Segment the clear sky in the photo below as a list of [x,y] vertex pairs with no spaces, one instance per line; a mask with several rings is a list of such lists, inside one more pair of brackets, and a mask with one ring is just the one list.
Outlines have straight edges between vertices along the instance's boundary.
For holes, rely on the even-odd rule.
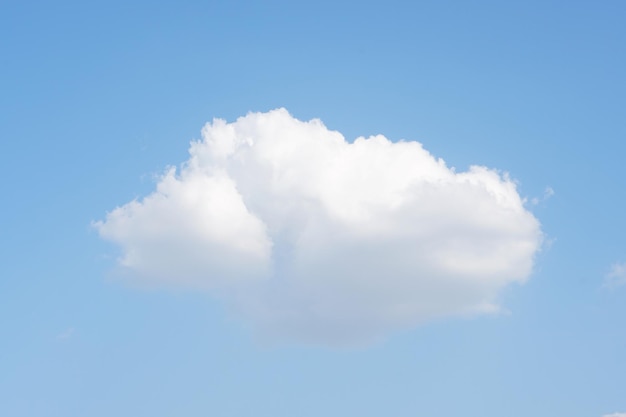
[[626,3],[620,1],[279,2],[5,1],[0,2],[0,155],[2,159],[0,222],[0,415],[13,417],[208,416],[334,416],[619,417],[626,412],[626,163]]

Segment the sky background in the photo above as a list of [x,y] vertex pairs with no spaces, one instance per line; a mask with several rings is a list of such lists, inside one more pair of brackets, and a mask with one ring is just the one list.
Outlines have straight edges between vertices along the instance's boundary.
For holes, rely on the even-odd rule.
[[[0,226],[0,416],[422,416],[597,417],[626,410],[626,286],[606,285],[612,266],[626,261],[626,219],[624,215],[626,110],[626,4],[620,1],[434,2],[162,2],[20,2],[7,0],[0,2],[0,154],[2,158]],[[153,191],[155,175],[186,160],[189,141],[200,138],[200,128],[215,117],[231,121],[252,111],[266,111],[283,106],[299,120],[318,118],[348,139],[382,133],[391,140],[416,140],[459,171],[476,164],[508,171],[518,182],[520,195],[541,200],[529,208],[541,223],[548,243],[537,256],[534,272],[526,284],[508,287],[501,298],[510,315],[440,320],[394,334],[380,343],[351,349],[289,344],[270,346],[258,343],[244,324],[232,318],[218,300],[202,292],[184,289],[146,290],[111,279],[117,253],[91,226],[115,207]],[[543,200],[546,186],[555,194]]]

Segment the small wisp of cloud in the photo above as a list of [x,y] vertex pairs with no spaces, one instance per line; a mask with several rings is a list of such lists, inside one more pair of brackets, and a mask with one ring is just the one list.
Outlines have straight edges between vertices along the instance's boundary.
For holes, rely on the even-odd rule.
[[611,266],[610,272],[606,275],[603,287],[610,289],[614,289],[626,285],[626,263],[616,263]]
[[549,187],[546,187],[542,196],[540,197],[533,197],[530,201],[532,205],[537,205],[548,200],[550,198],[555,194],[553,188],[548,186]]
[[56,337],[56,339],[60,341],[69,340],[75,333],[75,329],[74,327],[70,327],[59,333]]

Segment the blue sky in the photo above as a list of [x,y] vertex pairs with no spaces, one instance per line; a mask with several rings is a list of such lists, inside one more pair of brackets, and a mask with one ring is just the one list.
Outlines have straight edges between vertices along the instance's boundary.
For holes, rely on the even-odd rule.
[[[382,3],[206,2],[3,2],[0,6],[0,153],[3,157],[0,266],[0,416],[381,416],[602,416],[626,411],[624,376],[626,372],[626,289],[623,265],[626,260],[624,201],[626,110],[625,5],[621,2],[386,2]],[[351,346],[257,337],[257,323],[241,316],[228,299],[192,285],[142,286],[115,273],[120,247],[101,238],[93,222],[103,221],[112,209],[153,193],[165,168],[187,162],[190,140],[201,140],[201,128],[216,117],[231,123],[250,112],[264,112],[283,107],[297,120],[321,119],[328,129],[341,132],[348,141],[381,133],[391,141],[419,141],[428,152],[462,173],[474,164],[511,173],[527,210],[540,222],[544,240],[526,282],[498,286],[499,314],[437,317],[418,325],[396,326],[375,342]],[[544,198],[548,186],[555,194]]]

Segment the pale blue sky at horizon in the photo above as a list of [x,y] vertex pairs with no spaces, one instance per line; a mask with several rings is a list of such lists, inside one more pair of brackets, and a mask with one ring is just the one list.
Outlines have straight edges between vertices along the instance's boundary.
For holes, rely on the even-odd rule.
[[[0,227],[0,416],[273,416],[339,416],[624,417],[626,412],[626,197],[626,123],[626,4],[620,1],[476,2],[198,2],[8,2],[0,3],[0,153],[3,163]],[[187,197],[206,203],[207,211],[190,210]],[[388,139],[355,141],[376,134]],[[404,142],[419,141],[427,153]]]

